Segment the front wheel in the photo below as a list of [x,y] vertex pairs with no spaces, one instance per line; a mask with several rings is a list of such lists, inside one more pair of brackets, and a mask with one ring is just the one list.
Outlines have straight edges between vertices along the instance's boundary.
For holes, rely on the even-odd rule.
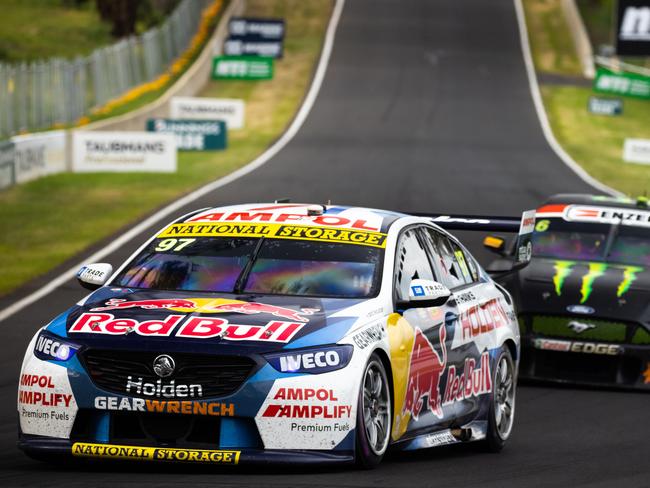
[[513,358],[508,348],[505,344],[497,359],[494,375],[493,386],[493,394],[488,417],[488,426],[485,444],[487,449],[492,452],[498,452],[502,450],[511,432],[514,420],[515,408],[516,378],[516,373]]
[[379,464],[383,457],[388,446],[390,436],[392,416],[390,390],[384,365],[377,354],[373,353],[368,362],[364,371],[358,400],[356,438],[356,461],[360,467],[368,469],[373,468]]

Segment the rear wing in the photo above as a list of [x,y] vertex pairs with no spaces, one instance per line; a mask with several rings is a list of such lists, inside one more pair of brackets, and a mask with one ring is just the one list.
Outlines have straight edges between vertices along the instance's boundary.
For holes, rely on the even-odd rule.
[[[430,218],[433,223],[447,230],[477,231],[488,232],[509,232],[518,234],[515,249],[513,270],[520,269],[528,264],[532,257],[532,236],[535,226],[535,218],[536,210],[527,210],[522,213],[521,217],[489,216],[413,213],[409,215],[426,218]],[[484,245],[494,251],[503,255],[505,241],[499,238],[489,237],[484,241]]]
[[450,230],[484,231],[488,232],[508,232],[517,233],[521,225],[522,217],[496,216],[487,216],[448,214],[409,213],[409,215],[426,218],[430,218],[435,224],[445,229]]

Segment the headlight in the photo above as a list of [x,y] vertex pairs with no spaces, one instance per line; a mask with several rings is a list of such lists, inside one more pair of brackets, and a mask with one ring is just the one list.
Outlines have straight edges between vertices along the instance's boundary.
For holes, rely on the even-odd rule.
[[266,360],[279,372],[288,373],[304,373],[317,374],[324,373],[344,368],[349,362],[351,358],[353,350],[353,345],[333,345],[314,348],[284,351],[280,353],[274,353],[265,355]]
[[35,343],[33,354],[39,359],[43,360],[66,361],[72,358],[80,346],[70,342],[58,336],[43,330],[39,334]]

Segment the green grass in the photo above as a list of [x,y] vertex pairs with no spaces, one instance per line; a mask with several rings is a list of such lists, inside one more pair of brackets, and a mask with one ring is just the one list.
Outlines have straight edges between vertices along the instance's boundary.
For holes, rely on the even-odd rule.
[[27,61],[52,57],[65,57],[70,58],[80,55],[87,55],[96,48],[113,42],[109,25],[101,21],[95,9],[95,1],[89,1],[80,8],[64,7],[62,0],[0,0],[0,61],[10,62]]
[[[541,90],[545,106],[553,131],[558,141],[577,163],[598,180],[633,197],[650,190],[650,166],[623,162],[622,157],[624,138],[650,139],[650,101],[623,97],[624,109],[622,116],[603,116],[589,113],[587,108],[588,98],[592,95],[604,96],[593,92],[591,88],[572,86],[542,85]],[[559,0],[524,0],[524,4],[536,71],[576,76],[579,67],[573,43],[563,44],[558,39],[570,39],[570,33],[559,6]],[[559,15],[563,19],[553,21],[543,20],[550,15]]]
[[591,114],[587,109],[588,98],[594,94],[590,88],[562,86],[542,86],[542,93],[544,101],[554,133],[560,143],[569,154],[595,178],[629,195],[636,196],[650,190],[650,167],[646,165],[627,163],[622,160],[624,138],[633,138],[650,139],[650,102],[631,98],[623,98],[624,110],[622,115],[616,117]]
[[523,0],[526,16],[526,21],[531,42],[532,53],[536,69],[541,72],[577,76],[582,76],[582,71],[579,59],[576,53],[571,35],[560,4],[560,0]]
[[247,0],[246,16],[280,16],[287,20],[287,37],[285,44],[285,57],[276,63],[274,80],[251,82],[225,81],[207,83],[202,95],[246,99],[246,128],[229,134],[229,148],[225,151],[215,152],[179,153],[179,171],[174,174],[65,174],[51,176],[12,188],[0,194],[0,294],[5,294],[35,277],[46,272],[87,248],[94,243],[139,220],[145,215],[173,199],[250,162],[278,138],[291,121],[305,94],[319,55],[332,4],[329,0]]

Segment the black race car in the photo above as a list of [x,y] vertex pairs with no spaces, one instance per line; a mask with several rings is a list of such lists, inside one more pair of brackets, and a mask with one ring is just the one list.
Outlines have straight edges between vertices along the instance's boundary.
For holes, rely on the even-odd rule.
[[[647,199],[642,197],[637,200],[577,194],[561,194],[552,197],[537,210],[531,263],[525,268],[504,276],[500,281],[513,295],[519,315],[522,349],[520,377],[580,384],[601,385],[650,390],[650,210]],[[489,237],[484,244],[505,255],[503,241]],[[499,268],[499,260],[487,268]]]

